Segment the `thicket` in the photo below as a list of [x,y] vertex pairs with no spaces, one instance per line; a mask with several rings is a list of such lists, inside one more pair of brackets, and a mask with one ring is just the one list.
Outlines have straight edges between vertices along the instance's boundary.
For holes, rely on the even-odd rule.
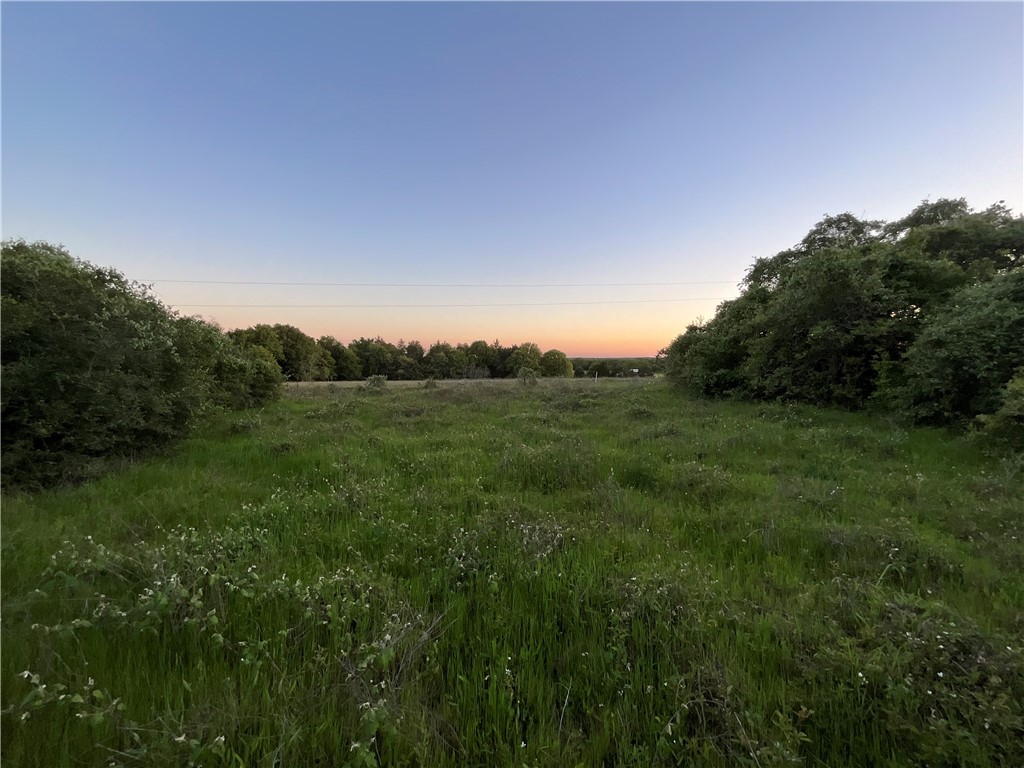
[[666,356],[667,375],[682,387],[702,395],[797,401],[854,408],[881,406],[919,422],[935,424],[965,423],[988,413],[979,422],[994,433],[1020,441],[1024,430],[1021,378],[1024,374],[1024,221],[1000,203],[980,212],[971,209],[963,199],[922,203],[903,219],[890,223],[860,219],[848,213],[823,218],[796,247],[756,261],[744,279],[741,296],[720,305],[713,319],[693,324],[669,346]]
[[115,270],[97,267],[72,257],[64,248],[40,242],[4,241],[2,248],[2,417],[3,479],[5,486],[37,487],[82,478],[109,457],[137,456],[185,435],[201,414],[215,408],[239,409],[263,403],[278,395],[281,377],[276,364],[235,344],[215,327],[199,319],[175,315],[139,284],[130,282]]

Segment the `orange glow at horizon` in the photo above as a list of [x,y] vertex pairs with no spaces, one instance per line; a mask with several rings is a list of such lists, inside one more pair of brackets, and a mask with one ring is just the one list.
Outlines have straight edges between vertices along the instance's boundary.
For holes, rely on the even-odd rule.
[[[329,335],[346,344],[360,337],[381,338],[389,342],[418,340],[426,348],[438,341],[456,344],[482,340],[491,343],[497,340],[509,346],[529,341],[538,344],[542,350],[559,349],[571,357],[653,357],[699,317],[712,317],[719,301],[710,300],[685,304],[637,305],[556,306],[539,308],[517,307],[431,309],[397,308],[393,309],[247,308],[204,309],[196,313],[228,330],[247,327],[260,323],[293,325],[314,338]],[[194,313],[184,306],[180,312]]]

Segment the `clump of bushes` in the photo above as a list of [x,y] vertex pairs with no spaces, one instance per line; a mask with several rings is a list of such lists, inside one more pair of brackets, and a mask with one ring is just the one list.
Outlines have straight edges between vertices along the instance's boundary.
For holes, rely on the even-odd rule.
[[986,424],[996,432],[1014,426],[1016,388],[1007,386],[1024,365],[1024,220],[1000,204],[976,212],[962,199],[923,203],[901,220],[890,223],[862,220],[848,213],[824,218],[799,244],[772,257],[757,260],[744,279],[742,295],[721,305],[713,319],[692,325],[666,349],[667,376],[679,385],[701,395],[804,402],[853,408],[873,405],[922,423],[966,425],[984,414],[994,415]]
[[185,435],[201,415],[215,408],[241,409],[263,403],[278,395],[282,376],[276,364],[235,344],[216,327],[197,318],[179,316],[153,297],[146,287],[129,281],[115,270],[97,267],[72,257],[64,248],[40,242],[4,241],[2,248],[2,473],[5,486],[37,487],[84,478],[101,459],[140,455]]
[[1019,450],[1024,450],[1024,367],[1022,367],[1002,391],[999,406],[993,413],[980,415],[979,420],[981,434],[998,442]]

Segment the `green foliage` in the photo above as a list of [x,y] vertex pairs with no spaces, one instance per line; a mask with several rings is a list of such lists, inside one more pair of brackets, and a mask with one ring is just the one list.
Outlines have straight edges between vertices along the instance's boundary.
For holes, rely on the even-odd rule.
[[505,363],[506,369],[517,374],[524,367],[536,371],[541,370],[541,362],[542,354],[539,347],[534,343],[530,342],[526,342],[521,345],[515,347],[507,357]]
[[523,365],[540,371],[542,355],[537,344],[528,343],[520,347],[504,347],[497,341],[490,344],[481,340],[454,345],[447,342],[435,341],[426,352],[419,341],[400,341],[395,345],[378,338],[374,339],[360,338],[352,342],[349,347],[358,360],[362,377],[385,374],[390,380],[447,379],[476,379],[514,377]]
[[519,368],[517,373],[517,377],[520,383],[524,386],[534,386],[537,384],[538,376],[537,371],[534,369],[524,365]]
[[970,419],[980,414],[993,413],[1001,406],[1005,387],[1019,369],[1024,368],[1024,269],[998,273],[989,281],[968,287],[957,293],[943,309],[926,320],[920,333],[908,350],[900,370],[891,374],[879,395],[920,421],[937,424]]
[[998,390],[1021,363],[1020,291],[1006,287],[1021,279],[1024,249],[1024,222],[999,204],[976,214],[961,199],[922,204],[905,218],[891,224],[860,220],[850,214],[826,217],[796,247],[756,261],[744,281],[744,292],[736,299],[723,303],[712,320],[691,325],[666,351],[666,370],[671,380],[690,391],[703,395],[792,400],[857,408],[874,399],[916,419],[939,424],[993,410]]
[[542,376],[549,377],[563,377],[572,378],[574,374],[573,365],[564,353],[555,349],[546,351],[541,357],[540,364],[540,370]]
[[342,373],[349,374],[351,359],[335,347],[338,343],[330,337],[325,337],[326,343],[320,343],[293,326],[281,324],[272,325],[260,324],[250,328],[233,330],[227,334],[242,346],[267,350],[279,366],[281,374],[289,381],[313,381],[334,380],[339,378],[339,366]]
[[260,348],[269,353],[271,358],[276,362],[284,358],[284,348],[282,340],[274,326],[266,324],[260,324],[246,329],[236,329],[226,334],[235,341],[243,346]]
[[274,369],[235,346],[214,327],[198,319],[175,316],[138,284],[131,283],[114,270],[99,268],[77,260],[61,248],[44,243],[4,242],[2,274],[2,390],[3,474],[5,483],[34,486],[82,478],[101,459],[142,454],[184,435],[202,413],[216,406],[239,408],[263,402],[276,395],[278,382]]
[[449,343],[437,341],[433,344],[422,359],[421,370],[427,376],[441,379],[452,378],[463,378],[468,362],[468,358],[465,349],[454,347]]
[[358,358],[354,352],[331,336],[323,336],[317,342],[318,346],[330,354],[333,362],[332,371],[329,380],[342,381],[353,381],[361,378],[361,366]]
[[414,362],[418,364],[423,360],[425,353],[423,346],[419,341],[415,340],[404,342],[400,340],[396,347]]
[[409,380],[421,378],[420,361],[416,357],[423,348],[416,342],[411,342],[405,347],[412,352],[412,357],[406,354],[402,349],[379,338],[375,339],[361,338],[352,342],[349,347],[359,361],[362,377],[381,375],[396,380]]
[[273,328],[282,345],[282,353],[279,362],[283,375],[290,381],[320,381],[333,379],[334,359],[328,350],[318,345],[314,339],[292,325],[277,324]]
[[1005,444],[1017,450],[1024,450],[1024,368],[1021,368],[1002,390],[998,407],[992,413],[979,416],[982,433],[997,443]]

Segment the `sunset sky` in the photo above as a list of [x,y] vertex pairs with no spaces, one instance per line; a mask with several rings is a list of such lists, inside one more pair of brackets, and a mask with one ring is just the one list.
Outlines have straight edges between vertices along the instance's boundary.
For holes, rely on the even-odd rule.
[[653,355],[696,318],[732,296],[751,261],[793,245],[827,212],[891,219],[907,213],[924,198],[963,197],[979,209],[1001,200],[1019,213],[1024,205],[1024,3],[927,3],[644,3],[304,3],[2,3],[2,237],[63,243],[74,255],[148,283],[167,304],[232,328],[261,322],[294,324],[313,336],[462,341],[533,342],[577,356]]

